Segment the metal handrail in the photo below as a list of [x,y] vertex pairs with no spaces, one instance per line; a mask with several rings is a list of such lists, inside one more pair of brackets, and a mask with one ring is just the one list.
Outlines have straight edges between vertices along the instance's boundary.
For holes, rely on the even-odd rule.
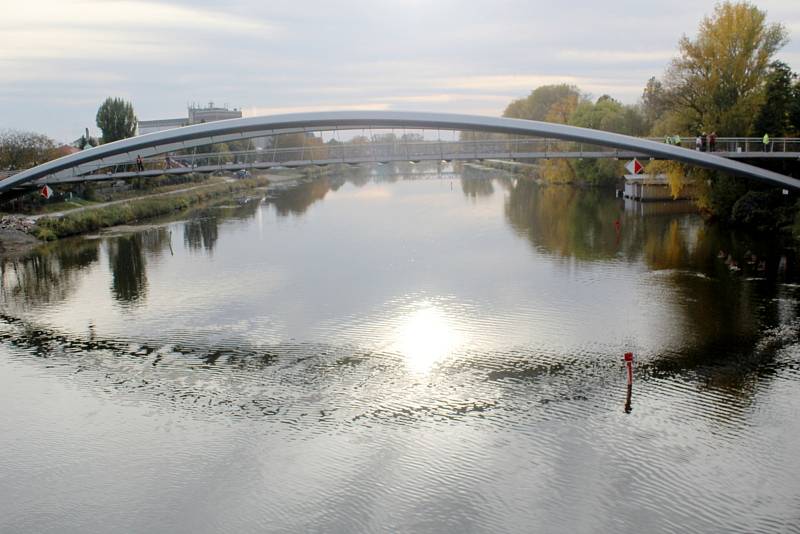
[[[614,148],[567,141],[555,142],[551,139],[535,137],[519,138],[451,141],[442,140],[393,142],[372,142],[361,144],[338,143],[334,145],[292,146],[278,148],[278,143],[269,149],[181,154],[171,153],[142,158],[148,169],[167,168],[167,158],[174,168],[208,166],[213,159],[218,166],[234,163],[257,163],[267,161],[277,162],[314,160],[337,154],[340,160],[359,158],[378,161],[391,160],[413,160],[420,156],[436,154],[442,155],[470,155],[479,160],[483,154],[494,154],[505,153],[508,158],[520,157],[541,152],[546,159],[551,153],[563,156],[572,153],[580,159],[587,151],[595,155],[606,154],[610,157],[620,157],[620,152]],[[717,140],[716,154],[731,155],[740,151],[730,150],[730,141],[755,147],[756,138],[722,138]],[[98,161],[84,166],[83,174],[93,174],[116,165],[133,167],[134,161],[113,164]],[[793,147],[796,142],[796,152],[800,157],[800,138],[777,138],[773,141],[783,149],[774,152],[783,152],[787,146]],[[762,152],[760,145],[756,154]],[[310,159],[304,156],[310,152]]]

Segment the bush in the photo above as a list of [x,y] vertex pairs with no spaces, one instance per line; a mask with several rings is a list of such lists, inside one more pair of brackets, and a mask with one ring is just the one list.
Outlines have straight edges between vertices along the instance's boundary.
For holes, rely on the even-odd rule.
[[772,190],[770,191],[750,191],[739,198],[732,207],[730,220],[732,224],[760,231],[777,231],[793,224],[794,208],[784,205],[784,196],[778,191]]
[[761,226],[768,221],[771,215],[769,193],[750,191],[736,201],[733,206],[731,212],[731,222],[738,225],[755,226]]
[[32,233],[35,237],[43,241],[53,241],[59,238],[50,228],[37,226],[33,228]]
[[748,193],[747,183],[744,179],[736,178],[725,175],[720,175],[714,177],[710,191],[710,206],[712,211],[721,221],[728,222],[732,220],[733,207],[740,198]]

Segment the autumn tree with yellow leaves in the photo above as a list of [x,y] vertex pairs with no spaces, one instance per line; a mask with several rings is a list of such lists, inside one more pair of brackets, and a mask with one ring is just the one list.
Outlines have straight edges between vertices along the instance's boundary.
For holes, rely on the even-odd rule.
[[679,42],[680,56],[674,59],[665,76],[666,95],[669,105],[669,113],[685,134],[716,131],[719,136],[740,136],[757,133],[753,131],[754,120],[764,103],[767,74],[774,56],[787,42],[787,32],[780,23],[767,23],[766,13],[748,2],[725,2],[717,5],[712,15],[705,17],[694,40],[684,35]]

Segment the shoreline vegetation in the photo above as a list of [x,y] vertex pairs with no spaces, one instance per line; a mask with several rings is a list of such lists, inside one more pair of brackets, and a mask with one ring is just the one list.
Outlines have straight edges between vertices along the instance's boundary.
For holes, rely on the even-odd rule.
[[107,206],[87,209],[76,209],[74,213],[68,212],[59,217],[40,216],[30,230],[30,234],[42,241],[50,241],[64,237],[92,232],[109,227],[141,221],[174,212],[184,210],[199,203],[221,196],[267,186],[271,181],[265,177],[256,177],[221,183],[195,188],[184,192],[159,196],[148,196]]
[[[766,148],[770,138],[800,136],[800,75],[776,55],[788,43],[789,33],[783,24],[768,21],[766,12],[749,2],[728,0],[719,3],[701,22],[694,37],[684,36],[678,41],[678,52],[660,77],[652,76],[647,82],[637,103],[625,104],[608,95],[592,95],[571,84],[561,83],[538,86],[529,95],[511,101],[503,112],[504,117],[560,123],[635,136],[691,140],[705,151],[711,138],[744,136],[761,138]],[[646,162],[645,173],[665,175],[673,198],[679,198],[685,185],[692,184],[697,194],[696,204],[705,218],[724,225],[765,233],[789,233],[800,240],[800,199],[794,191],[782,195],[780,188],[718,172],[666,160]],[[545,182],[595,186],[611,185],[619,182],[624,173],[622,161],[549,159],[540,163],[539,176]],[[796,161],[762,161],[759,166],[788,176],[799,176],[800,166]]]

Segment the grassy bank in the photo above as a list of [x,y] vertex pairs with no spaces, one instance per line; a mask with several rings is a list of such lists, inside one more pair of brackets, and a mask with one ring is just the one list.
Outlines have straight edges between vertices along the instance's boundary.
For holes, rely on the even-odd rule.
[[39,219],[32,232],[39,239],[48,241],[67,236],[95,231],[102,228],[134,222],[186,209],[193,205],[216,197],[267,185],[270,181],[264,177],[233,181],[172,195],[141,199],[121,204],[82,211],[57,218],[44,217]]

